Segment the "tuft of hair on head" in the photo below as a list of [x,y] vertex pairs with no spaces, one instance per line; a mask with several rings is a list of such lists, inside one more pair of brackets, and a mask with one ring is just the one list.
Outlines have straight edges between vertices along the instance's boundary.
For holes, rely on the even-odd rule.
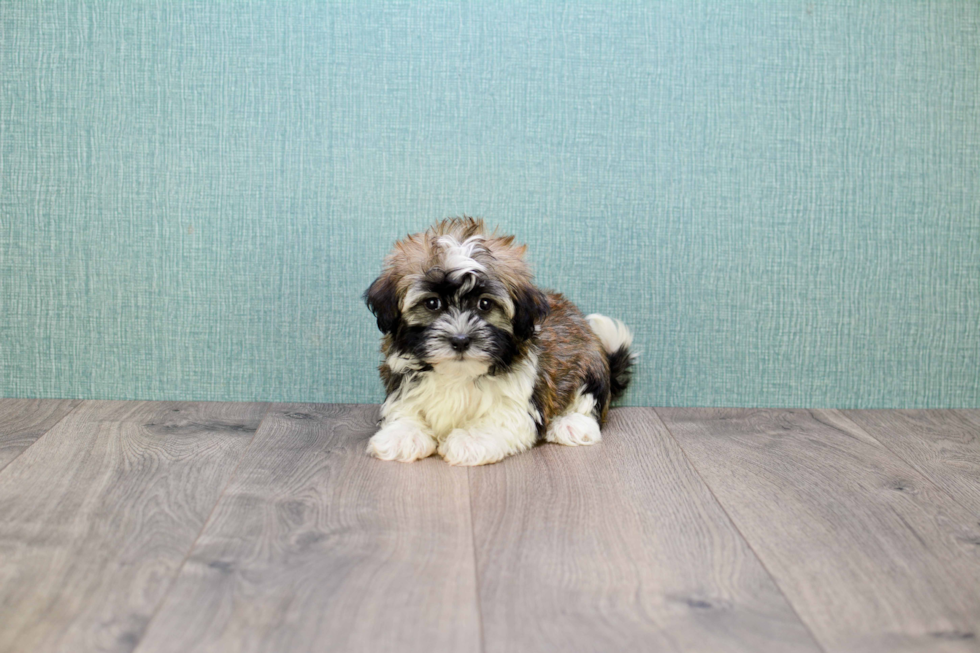
[[633,334],[625,324],[618,320],[599,314],[591,314],[586,317],[593,331],[599,339],[606,354],[610,369],[610,387],[612,399],[616,400],[625,392],[632,378],[632,368],[636,359],[636,354],[631,351],[633,339]]
[[459,242],[463,242],[475,236],[487,236],[485,224],[482,218],[476,218],[464,215],[460,217],[453,217],[444,219],[430,227],[426,232],[430,239],[436,239],[442,236],[450,236]]

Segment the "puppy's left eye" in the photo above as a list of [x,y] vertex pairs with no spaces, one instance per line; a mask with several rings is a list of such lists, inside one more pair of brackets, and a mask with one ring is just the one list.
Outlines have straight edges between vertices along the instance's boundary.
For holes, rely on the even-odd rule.
[[485,312],[490,310],[493,306],[493,302],[486,298],[481,298],[478,303],[479,310]]
[[441,302],[439,298],[434,297],[430,297],[423,302],[426,308],[432,311],[440,310],[441,306]]

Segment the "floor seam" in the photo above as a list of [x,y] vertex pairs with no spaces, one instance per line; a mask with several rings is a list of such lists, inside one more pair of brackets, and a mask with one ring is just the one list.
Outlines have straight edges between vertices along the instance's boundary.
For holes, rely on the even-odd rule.
[[713,489],[703,476],[669,426],[656,409],[652,407],[650,409],[664,427],[670,437],[678,447],[688,464],[708,491],[715,502],[725,515],[729,522],[770,579],[800,623],[810,635],[812,640],[819,649],[827,653],[827,649],[815,634],[810,626],[802,617],[793,603],[789,598],[785,591],[759,554],[715,493]]
[[59,425],[85,403],[87,403],[87,400],[79,400],[77,404],[74,406],[32,442],[2,467],[0,467],[0,475],[5,470],[38,442]]
[[869,431],[853,420],[841,409],[825,409],[825,410],[834,412],[849,423],[855,428],[875,441],[886,451],[928,482],[933,487],[967,512],[972,515],[976,514],[974,510],[960,502],[957,498],[944,488],[939,485],[929,474],[915,463],[911,461],[890,447],[884,442]]
[[[948,409],[960,416],[964,419],[972,424],[975,423],[974,419],[980,418],[980,408],[976,409],[966,408],[956,408],[952,409]],[[977,415],[974,418],[974,412]]]
[[244,450],[240,458],[218,496],[208,515],[180,563],[175,570],[170,583],[154,610],[148,619],[137,643],[130,651],[134,653],[141,647],[152,624],[159,613],[177,582],[185,565],[213,517],[228,488],[234,480],[251,447],[270,413],[274,404],[270,401],[256,429]]

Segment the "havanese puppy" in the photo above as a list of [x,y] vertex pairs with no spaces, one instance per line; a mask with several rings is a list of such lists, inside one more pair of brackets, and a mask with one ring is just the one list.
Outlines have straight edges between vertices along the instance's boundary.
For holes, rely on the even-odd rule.
[[368,453],[380,459],[409,462],[437,453],[452,465],[490,464],[531,447],[540,439],[568,446],[597,444],[611,402],[624,392],[630,378],[632,334],[622,322],[597,314],[586,316],[560,294],[543,292],[534,286],[524,255],[527,246],[514,244],[514,237],[487,233],[482,220],[465,217],[443,220],[426,231],[399,240],[385,260],[382,273],[364,295],[383,335],[381,349],[385,361],[378,368],[387,393],[377,433],[369,440]]

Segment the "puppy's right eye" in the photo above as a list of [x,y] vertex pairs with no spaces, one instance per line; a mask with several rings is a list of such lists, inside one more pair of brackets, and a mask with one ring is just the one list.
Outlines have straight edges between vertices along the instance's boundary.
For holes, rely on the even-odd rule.
[[424,306],[431,311],[435,311],[441,309],[441,299],[434,297],[424,300]]

